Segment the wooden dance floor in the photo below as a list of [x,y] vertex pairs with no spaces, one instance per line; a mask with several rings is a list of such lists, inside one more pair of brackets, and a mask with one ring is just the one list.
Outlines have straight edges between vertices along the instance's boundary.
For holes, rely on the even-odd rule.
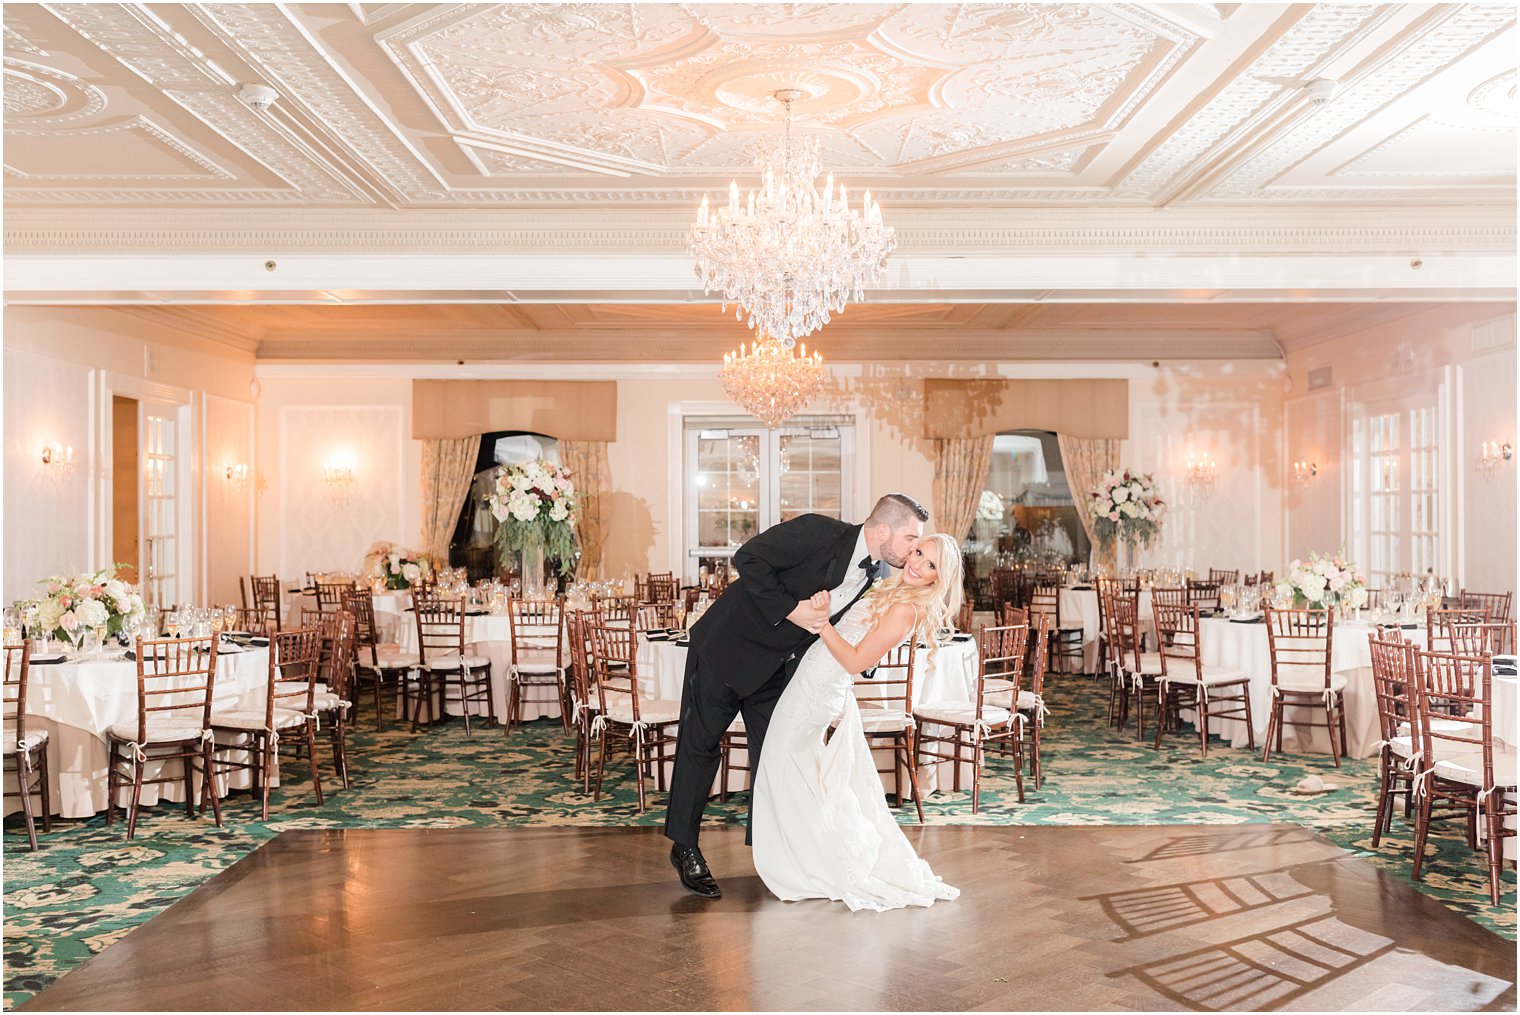
[[962,898],[927,909],[855,914],[827,901],[784,905],[766,895],[736,829],[708,830],[702,845],[727,894],[714,904],[681,892],[657,829],[326,830],[286,832],[32,999],[28,1009],[498,1009],[884,1009],[888,1010],[1151,1009],[1515,1009],[1516,947],[1295,825],[1251,826],[912,828],[907,833]]

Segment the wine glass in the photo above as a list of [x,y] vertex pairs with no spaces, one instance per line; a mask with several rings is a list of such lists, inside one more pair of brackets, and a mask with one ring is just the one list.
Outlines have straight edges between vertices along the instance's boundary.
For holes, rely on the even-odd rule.
[[163,622],[164,630],[169,638],[177,638],[181,622],[181,617],[179,611],[170,611],[164,615]]
[[12,645],[19,644],[22,639],[21,630],[20,613],[15,607],[6,607],[3,616],[3,641],[5,645]]
[[955,634],[954,627],[947,625],[936,627],[933,633],[934,640],[938,646],[943,647],[951,643]]
[[687,611],[682,603],[675,606],[672,612],[675,626],[678,630],[685,630],[686,615]]
[[1219,603],[1221,608],[1227,612],[1232,612],[1237,602],[1237,593],[1236,586],[1229,584],[1220,585],[1219,592]]

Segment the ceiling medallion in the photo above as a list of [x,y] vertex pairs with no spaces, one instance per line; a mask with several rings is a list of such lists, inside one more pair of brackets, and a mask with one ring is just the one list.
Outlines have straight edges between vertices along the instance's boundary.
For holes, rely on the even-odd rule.
[[807,354],[805,344],[793,348],[775,338],[761,334],[749,349],[742,342],[738,351],[725,354],[718,377],[726,394],[770,429],[774,429],[803,410],[823,389],[829,376],[819,353]]
[[758,334],[772,337],[788,350],[799,340],[822,327],[851,300],[863,301],[865,287],[878,284],[888,256],[896,245],[895,229],[882,224],[880,208],[867,191],[854,210],[849,205],[846,188],[829,175],[821,194],[815,184],[821,159],[816,138],[791,139],[791,105],[805,93],[797,89],[781,89],[773,95],[786,106],[785,136],[757,159],[762,186],[741,203],[737,181],[730,184],[728,205],[713,210],[704,196],[687,242],[705,292],[721,291],[724,310],[730,302],[737,304],[736,315]]

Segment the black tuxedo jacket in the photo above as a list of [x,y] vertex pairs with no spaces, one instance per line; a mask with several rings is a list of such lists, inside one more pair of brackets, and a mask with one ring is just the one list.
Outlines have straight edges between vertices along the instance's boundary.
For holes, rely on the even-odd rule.
[[[741,576],[708,609],[691,630],[691,651],[697,653],[702,675],[720,678],[742,697],[749,695],[777,673],[792,655],[800,655],[817,637],[785,619],[801,600],[838,587],[859,561],[852,558],[862,527],[817,514],[804,514],[760,533],[737,549],[733,561]],[[870,579],[887,574],[888,566],[878,561]]]

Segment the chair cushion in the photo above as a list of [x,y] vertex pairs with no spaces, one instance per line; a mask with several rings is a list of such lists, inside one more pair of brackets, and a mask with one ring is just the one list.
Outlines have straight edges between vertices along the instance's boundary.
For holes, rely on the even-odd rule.
[[[1211,686],[1248,681],[1248,676],[1244,671],[1228,667],[1204,665],[1201,683],[1207,686]],[[1166,675],[1166,680],[1169,684],[1188,685],[1197,685],[1200,681],[1196,672],[1186,661],[1179,661]]]
[[[680,702],[668,700],[647,700],[641,699],[639,703],[639,719],[646,723],[678,722],[680,711]],[[629,724],[633,722],[632,705],[625,700],[611,706],[605,714],[609,721]]]
[[1041,699],[1034,694],[1034,692],[1027,690],[1023,690],[1019,691],[1018,708],[1021,711],[1035,710],[1041,703]]
[[[231,709],[226,711],[214,711],[212,715],[212,725],[214,729],[249,731],[265,729],[265,715],[262,709]],[[273,723],[276,729],[286,729],[303,725],[307,720],[301,713],[278,708],[274,710]]]
[[[952,723],[962,725],[970,725],[976,720],[976,711],[973,702],[915,708],[914,716],[922,721]],[[984,704],[981,711],[981,721],[995,726],[1006,724],[1011,718],[1010,710],[1002,706]]]
[[[1484,784],[1483,757],[1480,750],[1465,750],[1442,755],[1437,745],[1438,756],[1434,768],[1435,775],[1439,778],[1481,788]],[[1495,745],[1493,756],[1494,785],[1502,787],[1516,787],[1517,781],[1517,764],[1520,760],[1520,755],[1513,750]]]
[[[416,667],[419,663],[419,657],[417,653],[399,651],[399,647],[390,646],[389,651],[377,649],[375,666],[381,669],[400,669]],[[361,654],[361,666],[363,666],[362,658]]]
[[[1308,677],[1301,673],[1287,673],[1279,672],[1277,686],[1283,690],[1301,693],[1318,693],[1324,691],[1324,680],[1321,672]],[[1340,692],[1347,686],[1347,676],[1342,673],[1332,673],[1330,679],[1330,690]]]
[[1126,673],[1159,676],[1162,672],[1161,656],[1156,653],[1142,653],[1139,658],[1138,670],[1132,664],[1133,657],[1126,655],[1121,662]]
[[[275,685],[276,694],[282,696],[303,693],[307,687],[304,681],[277,681]],[[319,696],[329,693],[328,688],[325,682],[316,682],[315,687],[315,693]]]
[[1395,737],[1388,741],[1389,749],[1394,756],[1407,759],[1414,753],[1411,737],[1405,735]]
[[904,731],[911,723],[911,717],[901,710],[864,707],[860,708],[863,730],[867,733],[894,733]]
[[[1476,724],[1449,719],[1434,718],[1431,722],[1432,731],[1447,733],[1464,733],[1470,737],[1476,734],[1477,728]],[[1412,731],[1411,724],[1407,722],[1402,722],[1397,729],[1397,736],[1407,738],[1411,737]]]
[[1015,686],[1012,680],[1001,678],[987,678],[984,683],[984,694],[1007,694],[1011,692]]
[[44,729],[33,729],[28,732],[24,742],[18,742],[15,729],[6,729],[3,733],[3,753],[7,755],[24,751],[30,752],[37,749],[46,743],[48,739],[48,731]]
[[[162,717],[149,720],[146,726],[146,739],[143,744],[171,743],[201,739],[204,729],[199,719]],[[107,730],[108,739],[129,743],[137,740],[138,730],[136,722],[112,724]]]
[[[461,666],[461,656],[456,653],[450,653],[430,658],[427,662],[427,669],[432,670],[458,670]],[[490,663],[489,659],[485,657],[471,654],[467,654],[462,657],[464,666],[471,669],[488,667]]]

